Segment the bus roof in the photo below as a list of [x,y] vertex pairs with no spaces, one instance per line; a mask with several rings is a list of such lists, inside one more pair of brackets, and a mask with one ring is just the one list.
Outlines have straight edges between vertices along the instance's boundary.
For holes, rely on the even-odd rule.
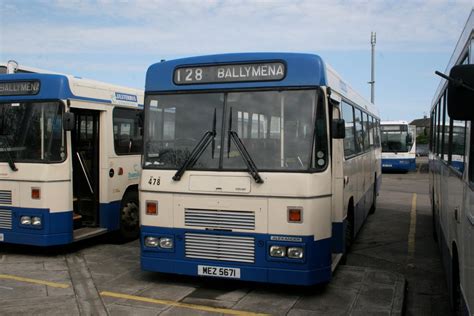
[[[146,76],[145,93],[153,93],[179,91],[196,91],[222,89],[263,88],[329,86],[335,91],[378,117],[379,114],[375,106],[361,96],[316,54],[300,53],[289,53],[269,52],[267,53],[233,53],[191,57],[155,63],[148,68]],[[174,73],[177,68],[202,66],[261,63],[281,62],[285,64],[286,72],[284,77],[279,80],[269,81],[235,82],[203,83],[180,85],[174,83]]]
[[[0,102],[35,100],[57,100],[72,99],[96,102],[134,106],[143,106],[143,92],[142,90],[125,87],[92,80],[80,78],[68,75],[45,73],[16,73],[14,74],[6,74],[0,75]],[[19,95],[14,93],[4,92],[8,88],[7,84],[22,83],[39,82],[39,92],[32,94],[23,93]]]

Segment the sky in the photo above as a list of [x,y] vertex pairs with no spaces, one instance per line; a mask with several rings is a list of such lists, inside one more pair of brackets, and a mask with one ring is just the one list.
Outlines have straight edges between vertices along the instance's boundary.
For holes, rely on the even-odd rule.
[[191,56],[233,52],[260,52],[273,51],[317,53],[365,98],[370,99],[370,71],[371,57],[370,34],[376,31],[377,37],[375,52],[375,102],[379,109],[383,120],[411,120],[428,114],[435,91],[441,79],[434,74],[435,69],[444,71],[467,19],[474,5],[474,0],[372,0],[277,0],[273,1],[229,0],[46,0],[0,0],[0,63],[14,59],[20,64],[136,88],[144,88],[145,72],[150,65],[159,61]]

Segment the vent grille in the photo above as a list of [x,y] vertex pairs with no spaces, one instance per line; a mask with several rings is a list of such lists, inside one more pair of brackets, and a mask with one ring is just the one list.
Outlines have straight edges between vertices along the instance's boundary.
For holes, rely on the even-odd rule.
[[0,210],[0,229],[12,229],[12,212],[9,210]]
[[255,263],[255,239],[252,237],[230,236],[203,234],[185,233],[185,254],[187,258],[194,258],[224,261],[231,261],[249,263]]
[[8,190],[0,190],[0,204],[12,205],[12,191]]
[[255,230],[255,213],[252,211],[237,211],[217,210],[195,209],[185,209],[185,226],[195,226],[219,229],[226,229]]

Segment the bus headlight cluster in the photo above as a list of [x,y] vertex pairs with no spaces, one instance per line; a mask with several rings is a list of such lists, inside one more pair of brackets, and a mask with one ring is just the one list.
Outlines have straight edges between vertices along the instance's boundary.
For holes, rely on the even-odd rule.
[[33,226],[38,227],[42,225],[42,222],[41,217],[35,216],[21,216],[20,219],[20,224],[26,226]]
[[144,243],[146,247],[154,248],[171,249],[174,247],[174,242],[172,238],[166,237],[160,237],[162,238],[148,236],[144,238]]
[[301,247],[289,247],[277,245],[274,245],[270,247],[270,255],[271,257],[282,258],[287,257],[293,259],[303,259],[304,255],[304,249]]

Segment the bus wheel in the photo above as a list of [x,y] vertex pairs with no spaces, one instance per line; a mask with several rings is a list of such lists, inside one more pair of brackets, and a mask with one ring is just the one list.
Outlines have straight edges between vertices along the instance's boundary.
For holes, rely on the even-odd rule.
[[464,309],[461,289],[460,285],[459,268],[457,256],[457,252],[456,250],[455,256],[456,256],[453,261],[453,265],[452,282],[453,282],[452,289],[453,316],[454,315],[459,316],[464,315]]
[[139,212],[138,191],[128,191],[125,195],[122,201],[121,206],[120,229],[120,237],[125,240],[138,238],[139,234]]
[[377,204],[377,190],[376,185],[377,181],[375,181],[374,185],[373,196],[373,200],[372,205],[369,211],[369,214],[374,214],[376,210]]
[[434,198],[434,192],[432,195],[432,220],[433,238],[436,243],[438,242],[438,241],[436,221],[436,208]]

